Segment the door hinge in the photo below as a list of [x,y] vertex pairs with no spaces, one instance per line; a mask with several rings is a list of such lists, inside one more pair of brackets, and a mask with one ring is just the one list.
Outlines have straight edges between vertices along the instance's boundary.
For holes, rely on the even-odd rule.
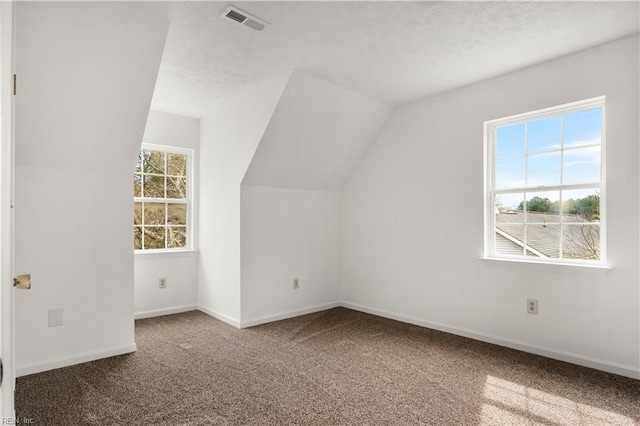
[[15,74],[13,74],[13,95],[15,96],[17,93],[17,75]]

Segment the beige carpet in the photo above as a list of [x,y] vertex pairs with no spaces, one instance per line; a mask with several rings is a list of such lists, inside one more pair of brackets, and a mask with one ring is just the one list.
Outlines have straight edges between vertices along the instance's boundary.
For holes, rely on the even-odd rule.
[[107,359],[20,378],[17,382],[16,408],[19,418],[32,419],[35,425],[570,425],[624,426],[640,424],[640,381],[621,377],[341,308],[242,330],[238,330],[200,312],[194,312],[136,321],[137,353]]

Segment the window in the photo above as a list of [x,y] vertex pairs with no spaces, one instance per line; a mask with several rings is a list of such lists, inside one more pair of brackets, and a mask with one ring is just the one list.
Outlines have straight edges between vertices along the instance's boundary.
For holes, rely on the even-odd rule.
[[605,187],[604,183],[605,107],[604,97],[584,101],[491,121],[485,123],[486,178],[485,183],[487,200],[485,214],[485,256],[495,258],[509,258],[570,263],[605,263]]
[[191,201],[191,151],[182,149],[157,146],[144,144],[139,154],[134,174],[134,250],[183,250],[191,248],[190,227]]

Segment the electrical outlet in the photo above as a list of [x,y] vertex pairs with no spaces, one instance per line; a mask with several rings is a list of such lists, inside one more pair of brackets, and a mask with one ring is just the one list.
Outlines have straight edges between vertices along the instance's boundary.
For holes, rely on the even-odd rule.
[[167,286],[167,279],[165,278],[160,278],[159,281],[159,288],[162,289],[166,288]]
[[527,299],[527,313],[532,314],[538,314],[538,300],[536,299]]
[[293,288],[294,290],[299,289],[299,278],[294,278],[293,281]]

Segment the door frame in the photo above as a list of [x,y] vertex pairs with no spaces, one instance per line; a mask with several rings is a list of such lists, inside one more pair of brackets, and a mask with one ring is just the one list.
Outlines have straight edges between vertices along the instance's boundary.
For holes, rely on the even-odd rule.
[[0,1],[0,150],[0,334],[0,354],[3,365],[3,379],[0,388],[0,419],[15,418],[14,395],[15,386],[14,335],[14,300],[13,279],[14,275],[13,252],[13,217],[14,171],[14,53],[13,45],[14,36],[14,1]]

